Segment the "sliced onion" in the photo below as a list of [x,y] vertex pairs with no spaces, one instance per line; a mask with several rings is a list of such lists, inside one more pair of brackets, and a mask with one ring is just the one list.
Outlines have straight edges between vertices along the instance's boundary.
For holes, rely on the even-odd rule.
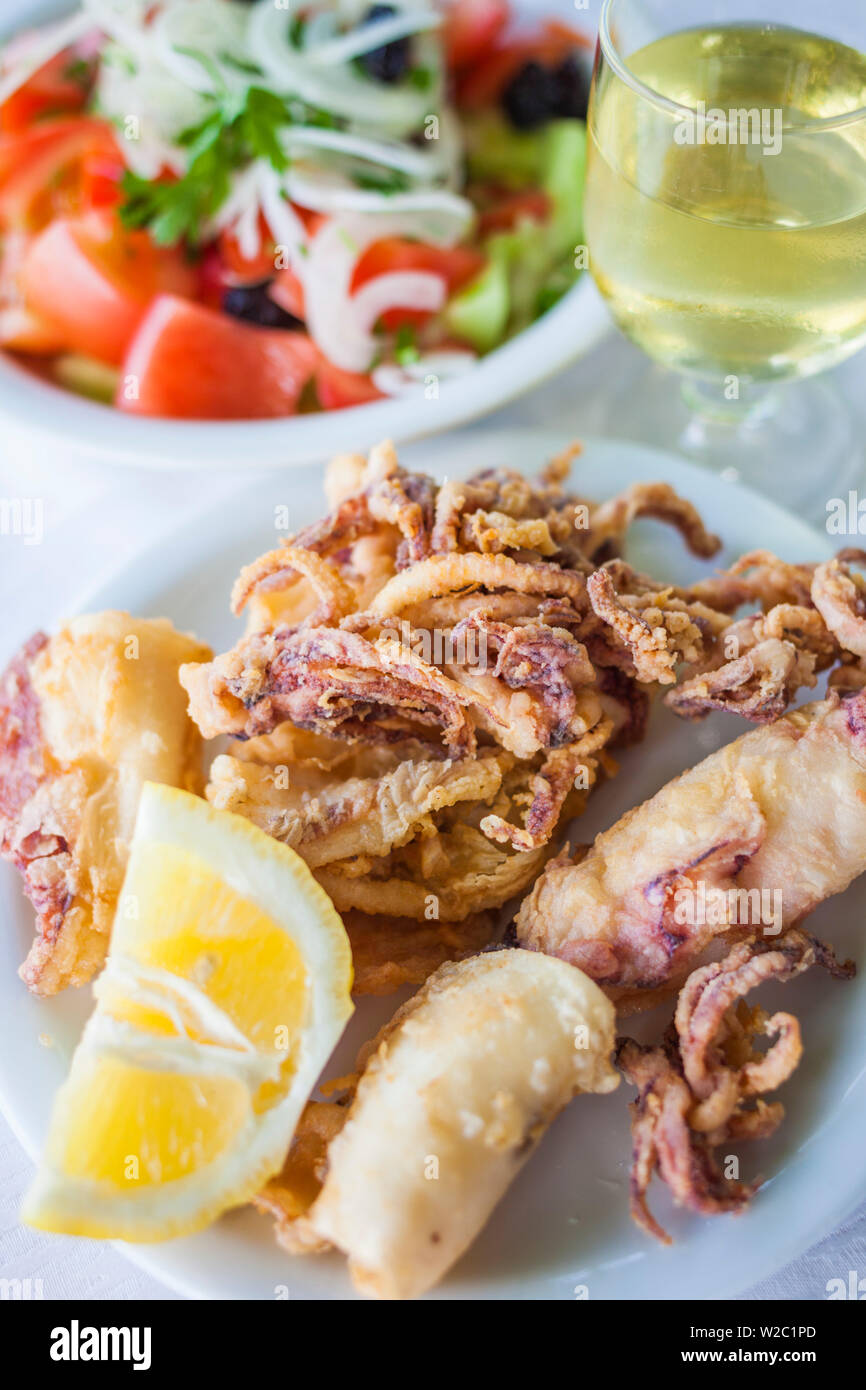
[[359,189],[346,181],[322,175],[307,175],[294,166],[287,172],[286,183],[291,199],[303,206],[328,214],[364,214],[396,220],[408,217],[414,219],[414,226],[424,238],[437,244],[449,245],[461,239],[471,226],[475,215],[470,201],[446,190],[429,189],[395,194],[382,194]]
[[371,330],[386,311],[394,308],[435,313],[443,307],[447,296],[447,287],[442,275],[423,271],[396,271],[384,273],[369,280],[351,296],[352,308],[361,327]]
[[348,308],[350,285],[354,265],[362,247],[355,245],[340,222],[335,220],[323,225],[311,240],[304,281],[306,322],[308,331],[315,342],[335,365],[351,371],[363,371],[368,367],[372,356],[369,335],[361,329]]
[[100,70],[98,88],[100,106],[108,116],[123,123],[131,112],[139,118],[141,139],[123,140],[121,144],[128,166],[142,177],[155,179],[164,165],[180,175],[187,168],[187,151],[175,142],[180,132],[201,120],[206,112],[205,98],[192,90],[156,62],[150,61],[131,74],[114,65],[103,63]]
[[[371,242],[409,227],[396,228],[387,218],[356,219],[346,218],[326,222],[311,240],[304,270],[305,312],[308,331],[325,356],[345,370],[360,372],[368,370],[376,352],[377,342],[369,330],[386,308],[407,307],[405,301],[408,296],[421,308],[440,308],[446,292],[442,278],[416,272],[381,276],[375,280],[389,282],[385,289],[372,280],[354,296],[350,293],[352,276],[358,257]],[[439,281],[436,291],[429,283],[430,279]]]
[[157,15],[151,27],[156,56],[166,69],[195,91],[210,95],[219,89],[206,65],[182,49],[198,51],[215,66],[226,89],[244,90],[250,80],[239,70],[226,65],[221,58],[222,54],[242,53],[248,17],[241,8],[221,0],[196,0],[193,4],[169,5]]
[[302,148],[321,148],[364,160],[377,165],[399,170],[423,181],[431,182],[441,175],[443,164],[439,157],[439,149],[426,153],[406,143],[390,140],[377,140],[367,135],[312,126],[291,126],[285,132],[284,143],[287,150]]
[[263,213],[276,243],[285,248],[294,269],[301,276],[308,247],[308,236],[303,222],[284,197],[280,177],[272,166],[262,166],[259,179],[259,196]]
[[[418,128],[437,101],[437,93],[418,91],[407,87],[391,88],[360,77],[350,67],[345,67],[336,78],[334,72],[310,64],[307,50],[294,50],[289,43],[288,32],[290,14],[299,8],[298,0],[291,0],[291,10],[275,9],[272,0],[259,0],[250,13],[247,35],[247,44],[252,57],[279,90],[297,95],[303,100],[351,121],[392,134],[408,134]],[[435,71],[439,66],[439,49],[435,47],[425,64]]]
[[305,54],[311,63],[318,65],[332,65],[349,61],[356,57],[401,38],[417,33],[438,28],[442,21],[441,16],[431,10],[423,11],[405,12],[364,25],[329,41],[313,46],[305,46]]
[[251,261],[261,250],[259,169],[257,165],[235,176],[229,197],[209,224],[208,231],[211,236],[231,227],[243,257]]

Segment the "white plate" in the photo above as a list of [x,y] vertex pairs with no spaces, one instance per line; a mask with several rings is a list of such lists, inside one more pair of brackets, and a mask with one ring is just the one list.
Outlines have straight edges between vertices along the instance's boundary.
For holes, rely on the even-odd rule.
[[[587,1285],[590,1298],[732,1297],[783,1264],[838,1223],[865,1193],[862,1156],[866,1134],[866,976],[844,985],[818,971],[775,992],[803,1021],[804,1063],[782,1093],[789,1114],[775,1139],[743,1151],[743,1171],[773,1174],[745,1216],[704,1221],[673,1211],[661,1189],[653,1185],[652,1206],[677,1239],[672,1249],[661,1249],[630,1224],[627,1211],[629,1086],[609,1097],[579,1097],[556,1123],[473,1247],[433,1297],[448,1299],[571,1299],[578,1285]],[[240,626],[227,615],[228,591],[239,566],[274,544],[274,507],[289,503],[293,528],[321,513],[320,475],[308,468],[259,486],[223,511],[207,513],[136,559],[87,598],[84,608],[124,607],[141,614],[165,614],[223,650]],[[0,1100],[29,1152],[39,1148],[54,1094],[90,1004],[88,990],[41,1002],[30,996],[14,974],[32,935],[32,918],[12,869],[2,866],[0,897],[6,927],[0,938],[0,1012],[13,1045],[0,1052]],[[341,1257],[290,1258],[275,1247],[267,1219],[243,1210],[196,1237],[152,1247],[123,1247],[132,1259],[178,1291],[207,1298],[271,1298],[281,1285],[295,1298],[352,1298]],[[700,506],[707,523],[726,539],[725,562],[749,548],[768,546],[790,559],[817,560],[830,552],[827,540],[765,499],[677,460],[627,443],[591,442],[574,469],[574,487],[589,496],[604,497],[637,479],[666,478]],[[592,797],[579,831],[586,839],[744,726],[732,716],[713,716],[705,725],[691,726],[658,708],[647,743],[623,754],[621,774]],[[474,432],[405,451],[405,461],[439,474],[463,475],[481,466],[506,465],[532,471],[566,440],[541,432]],[[685,556],[679,536],[653,522],[640,522],[629,553],[641,568],[683,582],[712,568]],[[865,881],[814,915],[812,926],[844,954],[859,955],[866,900]],[[398,1001],[394,998],[363,1002],[333,1063],[337,1075]],[[39,1046],[38,1034],[51,1034],[55,1047]]]
[[[464,377],[442,384],[438,399],[411,396],[343,410],[282,420],[203,422],[136,418],[88,400],[41,380],[0,352],[0,415],[4,422],[4,445],[26,460],[29,450],[50,448],[63,457],[149,468],[278,468],[314,461],[340,451],[367,448],[386,436],[400,443],[433,435],[480,417],[513,400],[591,350],[610,328],[610,316],[587,273],[561,302],[528,329],[483,359]],[[2,37],[71,7],[62,0],[3,0],[0,33]],[[515,11],[528,16],[556,16],[562,0],[515,0]]]

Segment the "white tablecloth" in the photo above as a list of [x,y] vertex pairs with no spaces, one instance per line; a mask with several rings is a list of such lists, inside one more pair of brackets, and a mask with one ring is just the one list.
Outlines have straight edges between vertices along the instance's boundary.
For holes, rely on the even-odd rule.
[[[78,594],[125,562],[129,555],[213,500],[226,499],[256,479],[252,472],[243,477],[199,474],[183,476],[72,466],[60,456],[32,458],[25,471],[4,457],[0,438],[0,498],[42,498],[44,503],[45,537],[42,545],[25,546],[17,536],[0,536],[0,593],[3,615],[1,662],[23,637],[72,610]],[[104,1244],[38,1234],[17,1224],[18,1203],[31,1174],[31,1163],[0,1116],[0,1277],[42,1278],[45,1298],[158,1299],[173,1296],[153,1278],[139,1271],[115,1249]],[[598,428],[599,413],[607,393],[635,363],[635,351],[620,339],[611,339],[590,360],[580,363],[529,397],[492,417],[491,425],[545,425],[588,435]],[[744,1293],[745,1298],[823,1299],[829,1278],[846,1278],[852,1269],[866,1276],[866,1206],[840,1228],[768,1280]],[[865,352],[837,374],[844,390],[860,413],[866,438],[866,356]],[[5,1049],[14,1048],[14,1039],[3,1038]]]

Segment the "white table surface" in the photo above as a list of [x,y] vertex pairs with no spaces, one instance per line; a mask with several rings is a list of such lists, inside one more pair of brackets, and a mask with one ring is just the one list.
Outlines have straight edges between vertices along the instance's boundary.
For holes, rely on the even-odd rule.
[[[158,540],[161,534],[212,501],[230,497],[261,476],[251,471],[242,478],[223,475],[168,475],[71,465],[59,455],[13,460],[0,431],[0,498],[42,498],[46,523],[43,544],[27,546],[17,537],[0,535],[0,598],[3,615],[0,662],[35,628],[48,627],[75,608],[77,596],[118,566],[133,552]],[[4,1119],[0,1118],[0,1277],[41,1278],[46,1299],[161,1299],[173,1297],[157,1280],[139,1271],[117,1249],[103,1243],[42,1235],[17,1224],[18,1205],[33,1168]],[[599,413],[608,390],[636,365],[637,353],[620,338],[611,338],[593,355],[525,399],[489,418],[497,426],[536,424],[573,430],[576,436],[599,432]],[[866,1206],[805,1254],[742,1296],[753,1299],[824,1299],[830,1278],[847,1278],[851,1269],[866,1277]],[[860,416],[866,441],[866,352],[836,373],[840,385]],[[14,1047],[14,1039],[3,1038],[5,1048]],[[866,491],[866,455],[862,482]]]

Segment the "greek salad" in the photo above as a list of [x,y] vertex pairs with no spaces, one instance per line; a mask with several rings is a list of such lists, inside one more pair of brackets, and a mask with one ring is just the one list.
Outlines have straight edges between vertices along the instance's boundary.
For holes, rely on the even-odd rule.
[[427,380],[459,374],[544,313],[574,284],[581,236],[589,64],[586,37],[555,19],[528,27],[511,13],[507,0],[391,0],[81,0],[73,14],[10,40],[0,56],[0,346],[60,385],[138,415],[196,419],[255,419],[346,407],[421,390]]

